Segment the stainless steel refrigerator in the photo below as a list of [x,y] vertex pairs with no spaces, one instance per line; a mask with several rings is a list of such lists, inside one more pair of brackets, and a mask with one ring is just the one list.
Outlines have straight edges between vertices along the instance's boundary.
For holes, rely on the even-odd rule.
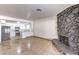
[[11,40],[10,39],[10,26],[1,26],[1,41]]

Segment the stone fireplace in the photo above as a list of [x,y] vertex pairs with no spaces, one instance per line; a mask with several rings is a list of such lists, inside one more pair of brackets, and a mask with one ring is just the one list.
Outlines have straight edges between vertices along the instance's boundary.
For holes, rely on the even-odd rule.
[[79,4],[76,5],[72,6],[68,8],[67,8],[63,11],[57,15],[57,20],[58,18],[57,22],[58,28],[57,26],[58,30],[59,41],[68,46],[73,50],[73,52],[79,53]]

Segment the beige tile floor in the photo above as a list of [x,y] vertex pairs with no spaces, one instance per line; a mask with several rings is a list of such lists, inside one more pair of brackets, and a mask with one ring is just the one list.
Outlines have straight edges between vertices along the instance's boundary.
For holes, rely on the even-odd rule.
[[22,39],[18,39],[14,40],[16,39],[12,40],[14,39],[6,41],[5,41],[1,44],[0,45],[0,54],[3,55],[60,55],[60,54],[56,48],[52,43],[53,42],[45,39],[34,37],[27,37],[29,38]]

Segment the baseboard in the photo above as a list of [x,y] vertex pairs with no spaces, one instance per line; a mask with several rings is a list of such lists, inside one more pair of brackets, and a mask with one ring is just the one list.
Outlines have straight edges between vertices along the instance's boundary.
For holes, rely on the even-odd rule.
[[57,39],[55,38],[52,39],[41,37],[33,35],[31,36],[29,36],[21,39],[24,39],[30,37],[34,37],[43,39],[51,41],[54,39]]
[[[53,39],[50,39],[42,37],[36,36],[32,36],[35,37],[48,40],[52,41]],[[57,38],[53,38],[55,39]]]

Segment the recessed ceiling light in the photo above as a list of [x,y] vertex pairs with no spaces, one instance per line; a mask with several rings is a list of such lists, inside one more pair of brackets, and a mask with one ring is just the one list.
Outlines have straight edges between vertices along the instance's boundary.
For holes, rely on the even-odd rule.
[[43,11],[40,9],[36,9],[36,11]]

